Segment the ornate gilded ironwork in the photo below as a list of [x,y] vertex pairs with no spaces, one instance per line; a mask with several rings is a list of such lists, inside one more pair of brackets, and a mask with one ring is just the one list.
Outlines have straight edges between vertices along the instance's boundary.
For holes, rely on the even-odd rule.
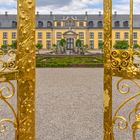
[[11,72],[12,72],[16,70],[17,70],[16,59],[16,51],[14,49],[4,50],[1,49],[0,52],[0,72],[8,72],[6,71]]
[[112,7],[111,0],[104,0],[104,140],[111,140],[113,139],[112,124],[112,107],[112,79],[111,72],[112,74],[111,65],[111,61],[110,56],[112,45],[112,40],[111,42],[112,34]]
[[[0,134],[5,136],[5,134],[8,130],[6,129],[8,125],[12,124],[14,129],[15,129],[15,136],[17,133],[17,127],[18,121],[17,114],[16,110],[13,105],[10,101],[11,99],[15,98],[16,90],[15,92],[16,87],[15,86],[11,80],[16,80],[18,77],[18,73],[16,61],[16,50],[10,48],[8,49],[1,49],[0,52],[0,102],[1,102],[5,105],[4,109],[8,108],[9,109],[5,111],[11,112],[11,116],[12,114],[13,118],[11,118],[7,116],[3,116],[1,110],[0,111]],[[0,136],[1,138],[3,137],[1,136]],[[3,138],[4,140],[4,137]]]
[[35,9],[35,0],[18,0],[18,35],[17,42],[18,46],[17,51],[17,62],[19,73],[17,94],[18,98],[17,102],[18,106],[18,113],[17,111],[18,119],[18,132],[17,139],[20,140],[34,140],[35,138],[35,58]]
[[[104,45],[105,60],[104,64],[105,68],[104,75],[105,75],[104,86],[104,117],[104,140],[113,140],[115,139],[114,134],[114,128],[117,124],[117,128],[121,130],[125,130],[126,129],[131,128],[132,132],[132,139],[135,140],[137,139],[137,130],[140,130],[140,101],[134,102],[133,103],[134,108],[130,108],[130,110],[127,115],[127,117],[122,114],[121,112],[123,108],[127,108],[127,105],[134,100],[136,100],[139,96],[140,98],[140,83],[135,79],[140,79],[140,69],[136,67],[133,63],[134,59],[134,55],[140,55],[139,51],[137,51],[133,50],[133,0],[130,0],[130,41],[128,50],[117,50],[113,48],[110,42],[111,42],[112,38],[111,33],[112,35],[112,16],[111,18],[112,12],[112,1],[110,0],[104,0],[104,38],[105,42]],[[113,76],[122,78],[117,81],[117,89],[120,94],[120,99],[122,95],[123,96],[129,95],[131,90],[130,85],[127,84],[126,81],[133,83],[133,88],[135,84],[135,86],[138,87],[139,91],[138,91],[127,99],[123,101],[122,102],[115,111],[112,118],[112,84],[111,84]],[[121,83],[124,82],[123,84]]]
[[0,121],[0,134],[2,134],[6,133],[6,127],[8,123],[12,124],[16,132],[15,134],[17,134],[17,128],[18,120],[16,111],[12,104],[8,101],[13,98],[14,98],[15,93],[16,93],[15,89],[15,85],[10,81],[4,80],[2,81],[1,79],[0,84],[0,102],[1,100],[4,104],[6,109],[7,106],[9,110],[9,112],[12,112],[13,118],[13,119],[6,117],[7,118],[2,118]]

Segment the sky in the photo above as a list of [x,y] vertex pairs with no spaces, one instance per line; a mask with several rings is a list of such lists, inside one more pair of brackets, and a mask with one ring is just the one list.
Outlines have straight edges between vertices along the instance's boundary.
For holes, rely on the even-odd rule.
[[[103,12],[103,0],[36,0],[36,11],[39,11],[40,14],[49,14],[51,10],[54,14],[84,14],[86,10],[89,14],[98,14],[100,10],[101,11]],[[4,11],[8,11],[9,14],[14,14],[18,11],[17,10],[16,6],[17,0],[0,0],[0,14],[2,14],[6,12]],[[118,14],[128,14],[129,12],[129,0],[113,0],[113,12],[116,11],[117,11]],[[134,0],[134,13],[136,14],[140,14],[140,0]]]

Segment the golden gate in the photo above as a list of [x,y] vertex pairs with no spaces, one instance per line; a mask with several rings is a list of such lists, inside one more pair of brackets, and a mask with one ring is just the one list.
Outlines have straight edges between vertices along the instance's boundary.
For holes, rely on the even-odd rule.
[[[15,140],[35,140],[35,0],[18,0],[18,15],[17,19],[18,23],[18,36],[17,40],[18,46],[16,53],[16,61],[13,59],[14,51],[9,51],[7,55],[10,57],[7,62],[0,60],[2,67],[0,71],[0,84],[5,83],[7,84],[0,88],[0,98],[11,111],[14,119],[4,118],[0,120],[0,124],[3,129],[5,123],[10,123],[14,126],[15,130]],[[136,133],[139,128],[140,130],[140,115],[139,111],[140,107],[140,102],[137,102],[133,109],[132,107],[128,115],[129,117],[133,112],[134,116],[134,120],[133,123],[130,123],[130,119],[128,120],[124,116],[120,114],[120,110],[125,107],[126,104],[137,97],[140,96],[140,92],[134,94],[130,97],[121,103],[116,110],[112,110],[112,77],[120,77],[117,83],[117,89],[120,93],[120,97],[129,94],[130,88],[127,84],[123,84],[121,88],[125,87],[129,90],[123,92],[120,88],[120,84],[122,81],[129,80],[133,83],[140,89],[140,84],[135,80],[140,78],[140,71],[133,63],[133,54],[138,54],[140,53],[133,50],[133,0],[130,0],[130,44],[128,50],[115,50],[112,46],[112,0],[104,0],[104,140],[115,140],[114,133],[114,128],[118,123],[118,127],[122,132],[129,127],[127,126],[131,126],[132,134],[132,139],[136,140]],[[17,80],[17,110],[10,104],[9,100],[16,94],[16,90],[15,85],[10,80]],[[5,95],[4,91],[6,89],[10,95]],[[4,52],[0,52],[1,57],[5,55]],[[7,87],[8,84],[11,88]]]

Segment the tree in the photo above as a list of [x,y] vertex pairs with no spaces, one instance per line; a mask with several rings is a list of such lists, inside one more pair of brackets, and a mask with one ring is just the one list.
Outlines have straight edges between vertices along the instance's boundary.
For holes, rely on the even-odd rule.
[[128,41],[124,40],[120,40],[122,41],[116,41],[114,45],[114,48],[117,49],[128,49],[129,46]]
[[63,53],[65,53],[66,49],[66,40],[65,39],[61,39],[60,42],[60,46],[63,47]]
[[76,42],[76,47],[81,48],[82,46],[82,41],[79,39],[77,39]]
[[139,48],[140,50],[140,45],[138,44],[134,44],[133,48],[135,49]]
[[103,50],[104,42],[99,42],[99,49]]
[[2,45],[1,48],[5,50],[8,48],[8,45]]
[[12,49],[17,49],[17,41],[15,41],[10,45]]
[[39,43],[36,45],[36,47],[38,51],[39,54],[39,50],[43,48],[43,45]]

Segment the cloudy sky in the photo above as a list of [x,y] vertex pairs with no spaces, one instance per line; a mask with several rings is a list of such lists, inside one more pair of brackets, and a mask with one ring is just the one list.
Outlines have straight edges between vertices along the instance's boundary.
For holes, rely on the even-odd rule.
[[[81,14],[86,12],[84,11],[88,11],[88,13],[93,14],[97,14],[98,12],[103,10],[103,0],[36,0],[36,11],[39,11],[41,15],[42,14],[49,14],[51,10],[55,14]],[[17,0],[0,0],[0,14],[5,13],[3,12],[8,11],[8,13],[16,13],[16,4]],[[121,14],[129,13],[129,0],[113,0],[113,11],[116,11]],[[134,11],[136,14],[140,14],[140,0],[134,0]]]

